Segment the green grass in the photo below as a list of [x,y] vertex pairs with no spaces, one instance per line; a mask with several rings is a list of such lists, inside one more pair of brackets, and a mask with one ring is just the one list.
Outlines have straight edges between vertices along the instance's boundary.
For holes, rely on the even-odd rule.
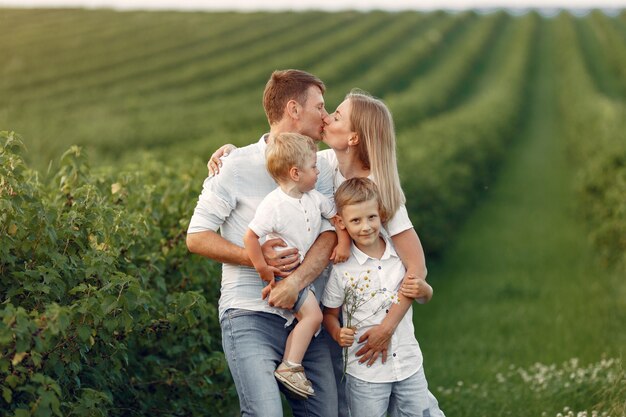
[[[562,364],[576,357],[581,362],[574,368],[595,367],[604,357],[621,358],[626,351],[626,305],[620,294],[625,289],[622,277],[601,267],[587,239],[587,231],[578,217],[572,183],[574,171],[566,159],[557,119],[551,56],[553,46],[543,36],[532,84],[530,111],[523,130],[509,150],[505,165],[495,182],[485,188],[481,203],[441,259],[430,262],[429,277],[435,289],[435,297],[428,306],[415,308],[416,332],[424,353],[427,376],[447,415],[468,417],[505,415],[522,416],[555,415],[566,406],[589,410],[602,399],[582,389],[569,392],[563,384],[568,378],[555,378],[553,390],[543,394],[531,391],[532,382],[524,382],[510,367],[530,370],[534,363],[557,364],[557,369],[573,369]],[[585,383],[594,388],[597,382],[587,378]],[[481,398],[485,391],[490,399]]]

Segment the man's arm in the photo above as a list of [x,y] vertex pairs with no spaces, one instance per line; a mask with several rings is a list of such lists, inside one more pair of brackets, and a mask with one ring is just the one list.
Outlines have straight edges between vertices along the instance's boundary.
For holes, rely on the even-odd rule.
[[219,262],[247,266],[253,266],[244,248],[234,244],[227,240],[217,233],[212,231],[202,231],[204,232],[189,233],[185,241],[190,252],[194,253]]
[[309,285],[319,276],[329,263],[330,254],[337,242],[337,237],[335,231],[327,231],[320,234],[309,250],[300,266],[285,279],[278,282],[271,292],[269,299],[269,305],[281,308],[289,309],[293,307],[297,298],[298,292]]
[[[188,233],[186,240],[187,246],[190,252],[194,253],[219,262],[239,265],[253,267],[253,265],[245,249],[223,238],[223,237],[214,231],[207,231]],[[287,271],[299,265],[299,256],[296,248],[292,248],[280,251],[276,251],[273,247],[284,247],[288,245],[281,239],[276,238],[268,240],[261,246],[266,263],[281,270],[280,274],[276,274],[284,277],[289,275],[289,272],[283,272],[283,269]]]

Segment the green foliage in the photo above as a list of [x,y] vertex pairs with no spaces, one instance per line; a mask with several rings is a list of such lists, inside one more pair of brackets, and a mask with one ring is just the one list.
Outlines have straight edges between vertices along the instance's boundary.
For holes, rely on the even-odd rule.
[[556,23],[556,33],[555,38],[562,46],[559,50],[560,92],[560,109],[565,122],[563,126],[567,138],[572,159],[579,168],[577,187],[581,198],[581,210],[590,225],[590,236],[606,262],[626,268],[626,196],[626,144],[624,133],[626,129],[626,108],[623,101],[606,96],[597,90],[593,79],[587,70],[581,50],[577,45],[571,16],[562,15]]
[[202,414],[210,402],[216,410],[229,410],[235,403],[230,380],[221,350],[215,303],[219,286],[219,273],[215,264],[188,255],[184,242],[186,227],[197,193],[189,175],[166,168],[147,158],[140,162],[142,169],[91,171],[80,148],[74,146],[64,154],[59,171],[47,181],[42,181],[23,163],[21,142],[12,132],[1,135],[0,164],[1,247],[0,282],[2,302],[0,312],[0,378],[3,382],[1,409],[4,415],[62,416],[167,415]]
[[[489,82],[482,85],[464,105],[425,121],[415,128],[401,131],[398,138],[400,153],[399,164],[409,211],[413,216],[414,223],[426,250],[431,254],[442,250],[453,234],[460,220],[488,185],[494,168],[501,158],[506,142],[513,138],[525,105],[524,87],[528,79],[533,40],[537,25],[537,16],[529,15],[508,28],[506,35],[502,37],[491,64],[484,77]],[[516,50],[512,55],[509,50]],[[480,37],[474,41],[481,42]]]

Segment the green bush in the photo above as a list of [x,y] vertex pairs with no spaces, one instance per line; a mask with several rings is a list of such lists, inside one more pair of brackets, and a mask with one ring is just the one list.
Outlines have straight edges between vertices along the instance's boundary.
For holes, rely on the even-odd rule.
[[142,171],[134,171],[130,166],[120,171],[91,171],[80,148],[73,147],[64,154],[59,171],[45,181],[23,164],[21,142],[14,134],[3,132],[0,153],[0,296],[0,379],[2,383],[1,414],[11,416],[205,415],[233,410],[237,403],[221,348],[216,308],[219,280],[218,265],[201,258],[189,256],[184,241],[187,224],[197,193],[190,175],[166,168],[146,158],[137,163]]

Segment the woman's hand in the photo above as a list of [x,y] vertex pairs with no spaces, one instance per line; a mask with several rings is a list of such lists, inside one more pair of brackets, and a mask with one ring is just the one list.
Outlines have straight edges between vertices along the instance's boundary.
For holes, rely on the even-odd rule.
[[359,363],[367,362],[367,366],[370,366],[375,363],[380,355],[383,365],[387,359],[387,354],[393,332],[388,330],[382,323],[380,325],[373,327],[368,330],[359,338],[358,343],[366,343],[356,352],[356,356],[360,358]]
[[261,247],[267,265],[274,267],[278,270],[277,276],[286,277],[291,273],[291,271],[298,267],[300,263],[300,256],[297,248],[292,248],[281,250],[277,250],[276,247],[287,247],[287,244],[281,238],[277,238],[273,239],[270,239],[263,243]]
[[350,256],[351,250],[350,245],[343,245],[340,243],[338,243],[333,250],[330,259],[334,264],[346,262]]
[[219,173],[219,169],[222,165],[222,162],[220,158],[225,157],[237,147],[231,144],[225,144],[214,152],[209,159],[207,165],[209,176],[217,175]]
[[401,286],[400,291],[405,297],[417,300],[420,303],[425,303],[429,301],[432,297],[433,291],[431,286],[422,278],[418,278],[412,274],[407,274],[404,278]]

